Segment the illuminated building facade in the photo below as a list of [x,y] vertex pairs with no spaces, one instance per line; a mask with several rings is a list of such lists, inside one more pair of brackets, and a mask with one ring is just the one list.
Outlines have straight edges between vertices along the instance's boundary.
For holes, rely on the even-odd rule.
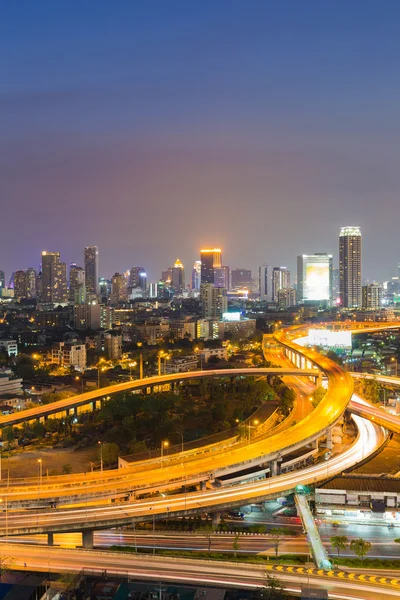
[[60,262],[60,252],[43,252],[42,254],[42,302],[47,303],[66,302],[68,297],[67,292],[66,263]]
[[201,277],[201,260],[200,262],[199,260],[194,262],[194,264],[192,272],[192,289],[194,290],[198,290],[200,289]]
[[317,302],[322,302],[329,305],[332,304],[332,290],[333,278],[332,255],[321,253],[316,253],[311,255],[299,255],[297,259],[298,299],[298,303]]
[[172,268],[172,287],[176,293],[181,293],[185,288],[185,276],[184,267],[182,263],[178,258]]
[[227,312],[227,299],[226,290],[223,288],[218,288],[213,285],[208,283],[204,284],[202,283],[200,287],[200,298],[203,316],[206,318],[221,319],[224,312]]
[[217,248],[212,249],[202,249],[200,258],[201,262],[201,284],[214,284],[215,278],[215,269],[222,267],[222,256],[221,249]]
[[370,283],[362,287],[362,308],[369,310],[379,310],[382,306],[383,289],[382,286],[376,283]]
[[84,255],[85,277],[86,292],[90,295],[96,295],[99,293],[98,278],[99,280],[98,261],[98,246],[90,246],[85,248]]
[[280,267],[274,267],[272,271],[272,301],[277,304],[278,302],[278,294],[279,290],[289,288],[290,286],[290,271],[284,266]]

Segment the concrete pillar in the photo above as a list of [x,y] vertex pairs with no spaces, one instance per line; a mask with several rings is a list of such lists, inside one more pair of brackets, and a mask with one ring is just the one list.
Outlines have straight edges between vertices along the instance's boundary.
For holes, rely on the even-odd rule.
[[93,549],[93,530],[85,530],[83,531],[82,532],[82,544],[83,548],[88,549]]
[[207,489],[206,485],[207,487],[207,481],[201,481],[200,484],[200,489],[201,491],[205,491]]
[[278,463],[277,459],[270,461],[270,471],[271,477],[274,477],[278,475]]
[[96,400],[92,401],[91,405],[92,409],[92,411],[95,411],[97,406]]
[[318,438],[313,441],[312,441],[310,445],[312,449],[318,449],[318,442],[319,442]]
[[54,544],[54,534],[52,533],[48,533],[47,540],[48,547],[49,546],[53,546]]
[[77,417],[78,415],[78,407],[74,407],[73,412],[74,416]]
[[218,526],[220,524],[221,518],[221,513],[219,512],[212,514],[212,526],[213,528]]
[[330,429],[327,434],[327,440],[326,445],[327,449],[331,450],[333,445],[332,434],[332,429]]

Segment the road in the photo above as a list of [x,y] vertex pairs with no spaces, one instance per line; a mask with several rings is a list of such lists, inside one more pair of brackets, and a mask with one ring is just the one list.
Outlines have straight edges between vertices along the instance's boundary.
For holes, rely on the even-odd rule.
[[[108,577],[115,573],[135,579],[144,580],[170,581],[201,585],[221,585],[227,587],[259,588],[265,585],[265,566],[215,561],[190,560],[192,559],[158,557],[97,551],[76,550],[14,544],[1,546],[0,550],[2,557],[12,555],[14,568],[33,570],[47,573],[72,571],[77,573],[86,568],[90,573],[100,573],[107,571]],[[331,599],[350,600],[362,599],[369,600],[392,600],[399,597],[400,586],[394,583],[390,585],[390,577],[386,580],[389,585],[382,585],[377,582],[349,580],[347,573],[342,573],[342,578],[310,570],[309,574],[304,568],[287,567],[285,572],[279,572],[270,567],[272,575],[277,576],[288,589],[298,592],[301,586],[311,582],[313,586],[318,586],[328,590]]]

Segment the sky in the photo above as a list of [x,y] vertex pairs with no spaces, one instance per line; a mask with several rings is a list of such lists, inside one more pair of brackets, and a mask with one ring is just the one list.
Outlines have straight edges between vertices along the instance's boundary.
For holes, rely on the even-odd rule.
[[60,251],[62,260],[82,264],[84,245],[99,245],[100,275],[107,277],[136,265],[144,266],[153,281],[179,257],[187,268],[187,278],[202,246],[222,247],[224,263],[233,268],[252,268],[254,276],[259,264],[286,265],[294,271],[298,253],[332,252],[336,266],[339,228],[344,225],[360,225],[363,233],[363,276],[369,280],[384,280],[396,274],[400,258],[399,226],[400,206],[400,79],[397,72],[400,61],[399,0],[305,0],[200,0],[107,0],[15,0],[0,4],[0,265],[8,278],[14,270],[39,266],[41,250]]

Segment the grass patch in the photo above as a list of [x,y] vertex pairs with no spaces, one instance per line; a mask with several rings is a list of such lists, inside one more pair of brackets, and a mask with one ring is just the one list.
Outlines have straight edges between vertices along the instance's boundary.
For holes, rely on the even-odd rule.
[[[357,558],[340,558],[338,562],[339,566],[347,566],[357,568],[362,568],[394,570],[400,570],[400,560],[386,559],[364,559],[364,562]],[[337,561],[335,560],[335,566]]]
[[[236,558],[231,554],[216,552],[198,551],[170,550],[156,549],[156,554],[160,556],[166,556],[196,559],[219,560],[234,562],[261,564],[273,563],[282,564],[304,564],[308,561],[306,555],[283,554],[279,555],[277,560],[274,556],[258,555],[254,555],[239,553]],[[135,547],[131,546],[122,546],[114,545],[109,548],[111,551],[127,553],[136,553]],[[137,554],[153,554],[153,548],[138,548]]]

